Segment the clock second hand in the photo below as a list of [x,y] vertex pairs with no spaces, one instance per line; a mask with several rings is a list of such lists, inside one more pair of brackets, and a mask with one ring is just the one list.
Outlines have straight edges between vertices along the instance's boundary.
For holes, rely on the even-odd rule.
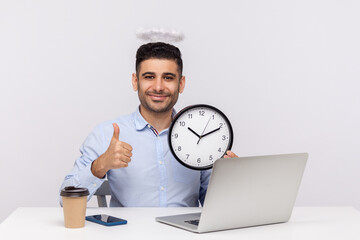
[[198,142],[197,143],[198,145],[200,141],[203,136],[204,133],[211,119],[211,115],[209,119],[210,120],[208,120],[206,125],[200,137],[199,138]]

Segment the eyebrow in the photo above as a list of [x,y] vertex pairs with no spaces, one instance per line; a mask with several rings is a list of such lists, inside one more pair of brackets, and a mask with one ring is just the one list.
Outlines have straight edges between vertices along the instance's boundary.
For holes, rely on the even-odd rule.
[[144,76],[148,74],[153,75],[155,75],[155,73],[153,72],[145,72],[141,75]]
[[[176,74],[170,72],[166,72],[162,74],[165,75],[170,75],[174,77],[176,77]],[[155,75],[155,73],[153,72],[145,72],[141,75],[144,76],[149,74],[150,75]]]
[[167,72],[162,75],[170,75],[174,77],[176,77],[176,74],[169,72]]

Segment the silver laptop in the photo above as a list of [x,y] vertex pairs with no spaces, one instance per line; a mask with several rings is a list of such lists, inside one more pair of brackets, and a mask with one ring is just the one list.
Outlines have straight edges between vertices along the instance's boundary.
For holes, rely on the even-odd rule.
[[199,233],[262,225],[287,222],[290,218],[300,184],[308,157],[308,153],[299,153],[295,154],[288,154],[264,156],[245,157],[222,159],[217,160],[214,165],[203,207],[201,213],[186,214],[180,215],[157,217],[156,221]]

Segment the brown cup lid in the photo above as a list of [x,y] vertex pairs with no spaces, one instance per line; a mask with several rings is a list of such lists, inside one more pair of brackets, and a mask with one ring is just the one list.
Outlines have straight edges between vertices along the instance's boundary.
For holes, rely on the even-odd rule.
[[60,196],[69,197],[77,197],[88,196],[89,194],[89,192],[87,188],[79,188],[72,186],[68,186],[61,190]]

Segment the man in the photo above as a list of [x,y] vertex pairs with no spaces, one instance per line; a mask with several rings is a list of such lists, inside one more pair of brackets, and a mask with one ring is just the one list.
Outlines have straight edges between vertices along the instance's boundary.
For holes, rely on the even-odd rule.
[[[199,171],[187,169],[175,160],[170,151],[167,141],[168,129],[175,114],[173,107],[177,101],[179,93],[183,92],[185,85],[185,78],[182,74],[183,65],[180,52],[178,48],[169,44],[159,42],[142,45],[138,50],[136,56],[136,72],[132,76],[132,84],[134,91],[137,91],[140,102],[139,108],[133,113],[98,125],[87,138],[80,149],[82,155],[77,159],[71,173],[66,176],[61,188],[69,185],[88,188],[91,197],[107,176],[112,194],[110,202],[110,207],[131,206],[155,206],[159,207],[182,206],[196,207],[204,201],[211,170]],[[229,151],[226,157],[233,157],[237,155]]]

